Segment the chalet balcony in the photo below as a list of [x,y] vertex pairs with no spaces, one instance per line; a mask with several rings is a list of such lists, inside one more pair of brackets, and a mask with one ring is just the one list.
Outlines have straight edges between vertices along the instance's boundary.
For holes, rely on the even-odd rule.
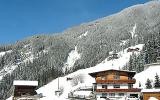
[[133,84],[137,81],[134,79],[130,79],[132,80],[96,80],[96,83],[99,84],[121,84],[125,83],[129,84]]
[[96,89],[96,92],[140,92],[142,90],[137,88],[133,88],[131,89]]

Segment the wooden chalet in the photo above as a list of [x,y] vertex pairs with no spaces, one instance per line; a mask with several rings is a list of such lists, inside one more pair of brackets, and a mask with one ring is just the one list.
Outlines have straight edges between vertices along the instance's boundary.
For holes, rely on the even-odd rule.
[[127,52],[135,52],[141,50],[138,48],[129,48],[128,47]]
[[110,55],[107,60],[110,61],[108,60],[118,59],[119,58],[117,53],[114,53]]
[[160,89],[144,89],[142,90],[143,96],[143,100],[149,100],[149,98],[153,97],[159,100],[160,100]]
[[26,81],[22,80],[24,81],[20,80],[15,80],[13,83],[14,89],[13,100],[37,100],[38,97],[37,96],[36,97],[37,93],[35,90],[38,85],[38,81]]
[[96,94],[97,98],[107,98],[111,100],[117,100],[121,98],[126,98],[132,96],[133,98],[133,96],[137,98],[139,98],[141,89],[135,88],[133,88],[133,84],[135,84],[136,80],[133,78],[136,73],[137,72],[132,71],[128,71],[120,70],[119,70],[112,69],[103,71],[91,73],[88,74],[95,78],[95,82],[97,83],[94,83],[94,90]]

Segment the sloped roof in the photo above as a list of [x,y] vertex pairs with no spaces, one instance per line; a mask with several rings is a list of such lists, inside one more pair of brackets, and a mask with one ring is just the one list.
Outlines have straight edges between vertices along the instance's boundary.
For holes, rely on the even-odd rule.
[[16,86],[38,86],[38,81],[34,81],[22,80],[14,80],[13,85]]
[[100,73],[112,71],[123,72],[125,72],[132,75],[133,77],[136,73],[136,71],[121,70],[111,69],[107,70],[97,72],[89,73],[89,75],[93,76],[91,77],[96,77],[97,74]]

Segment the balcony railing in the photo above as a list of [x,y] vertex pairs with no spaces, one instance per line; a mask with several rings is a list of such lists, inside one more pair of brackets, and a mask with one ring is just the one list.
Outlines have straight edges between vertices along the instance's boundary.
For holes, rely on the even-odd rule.
[[123,84],[124,83],[133,84],[137,81],[134,79],[130,80],[96,80],[96,83],[104,84],[104,83],[117,84]]
[[96,89],[96,92],[140,92],[142,90],[137,88],[133,88],[131,89]]

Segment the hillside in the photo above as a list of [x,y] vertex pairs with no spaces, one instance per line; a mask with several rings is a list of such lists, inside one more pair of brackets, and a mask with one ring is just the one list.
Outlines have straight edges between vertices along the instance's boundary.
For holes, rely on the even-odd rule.
[[[66,76],[62,77],[59,78],[60,88],[63,88],[63,92],[61,96],[59,96],[59,97],[54,94],[58,87],[58,79],[53,80],[53,81],[46,85],[42,87],[37,90],[38,93],[42,93],[44,96],[45,97],[41,99],[44,100],[52,100],[50,99],[59,100],[66,100],[68,98],[68,94],[71,92],[73,92],[73,94],[89,96],[90,95],[92,91],[78,91],[77,89],[85,87],[92,87],[92,83],[95,83],[95,79],[88,74],[90,73],[100,71],[106,70],[109,69],[122,69],[122,68],[129,60],[131,54],[132,56],[132,52],[127,52],[127,49],[125,49],[124,52],[122,51],[117,54],[121,54],[121,57],[119,59],[115,59],[110,61],[107,60],[107,57],[105,60],[93,67],[79,70]],[[140,48],[140,50],[142,50],[143,44],[139,44],[139,45],[134,46]],[[69,77],[74,79],[68,81],[66,80]],[[140,52],[137,52],[137,56],[139,53]],[[77,77],[79,78],[77,81]]]
[[[40,87],[50,82],[54,79],[60,76],[63,76],[76,71],[80,69],[83,69],[95,66],[105,60],[109,56],[110,52],[117,53],[131,46],[138,44],[146,44],[148,41],[153,39],[152,36],[157,36],[160,31],[160,1],[152,1],[145,4],[136,5],[125,9],[118,13],[88,23],[84,23],[78,26],[72,27],[68,29],[61,33],[54,35],[39,35],[33,36],[17,42],[15,44],[5,45],[0,46],[0,76],[1,80],[0,87],[1,88],[0,93],[0,99],[4,99],[10,96],[12,92],[12,84],[14,79],[33,80],[39,80],[39,87]],[[73,54],[76,56],[71,56]]]

